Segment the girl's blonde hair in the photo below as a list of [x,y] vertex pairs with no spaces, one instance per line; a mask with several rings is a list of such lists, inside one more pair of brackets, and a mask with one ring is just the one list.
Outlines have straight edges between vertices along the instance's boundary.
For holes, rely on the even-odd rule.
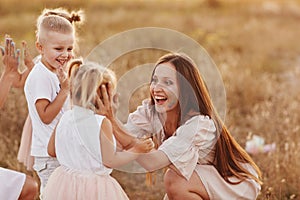
[[107,85],[110,81],[114,91],[116,88],[116,77],[113,71],[98,64],[93,62],[89,62],[83,63],[83,61],[78,59],[70,62],[69,67],[69,71],[71,90],[71,95],[72,103],[85,108],[95,110],[95,99],[98,90],[101,85]]
[[75,12],[76,11],[69,12],[65,9],[61,8],[58,8],[54,9],[44,9],[39,17],[38,16],[36,27],[36,37],[38,42],[42,42],[44,38],[42,37],[44,32],[53,31],[63,33],[73,33],[76,37],[76,34],[75,23],[82,22],[83,20],[83,11],[79,11]]

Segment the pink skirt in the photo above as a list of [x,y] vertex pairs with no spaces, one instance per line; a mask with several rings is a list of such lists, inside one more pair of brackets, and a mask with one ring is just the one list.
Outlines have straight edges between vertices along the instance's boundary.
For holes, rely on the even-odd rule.
[[129,199],[123,189],[115,179],[109,175],[98,175],[94,173],[90,172],[81,172],[77,170],[69,170],[62,166],[60,166],[52,173],[44,190],[42,196],[43,200],[79,200],[83,199],[88,200],[127,200]]
[[22,135],[19,149],[17,158],[19,162],[23,163],[27,168],[27,170],[33,171],[34,157],[30,155],[31,151],[31,147],[32,131],[32,125],[30,117],[28,115],[23,127]]

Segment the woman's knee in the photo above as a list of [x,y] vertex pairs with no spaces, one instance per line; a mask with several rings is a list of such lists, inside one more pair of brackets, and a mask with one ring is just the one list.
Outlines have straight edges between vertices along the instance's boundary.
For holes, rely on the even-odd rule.
[[183,176],[179,175],[175,170],[169,169],[166,173],[164,177],[164,182],[166,191],[168,196],[170,200],[179,199],[198,199],[196,200],[205,199],[209,199],[208,195],[205,188],[203,184],[196,173],[193,173],[191,178],[188,182]]
[[172,171],[174,170],[168,169],[165,174],[164,177],[164,183],[166,187],[166,188],[170,187],[175,184],[176,184],[177,175],[176,172]]
[[174,195],[179,193],[180,194],[184,188],[184,184],[182,184],[182,179],[184,178],[179,175],[173,170],[172,169],[168,169],[164,176],[164,183],[166,191],[169,195],[173,194]]
[[38,192],[38,184],[32,177],[27,175],[26,178],[25,182],[20,195],[19,198],[21,200],[33,200],[36,196]]

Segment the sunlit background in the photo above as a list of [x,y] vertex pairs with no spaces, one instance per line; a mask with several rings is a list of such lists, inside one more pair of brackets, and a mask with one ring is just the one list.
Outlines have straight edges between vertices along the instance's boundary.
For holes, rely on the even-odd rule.
[[[206,49],[216,64],[219,70],[225,85],[227,106],[225,123],[238,142],[244,147],[256,136],[260,137],[258,143],[251,143],[257,151],[252,151],[251,155],[262,171],[264,184],[258,199],[284,200],[289,199],[300,199],[300,97],[300,1],[292,0],[205,0],[199,1],[159,0],[114,0],[110,1],[84,0],[61,1],[49,0],[45,1],[41,0],[22,1],[14,0],[0,0],[0,38],[3,45],[5,33],[9,34],[16,42],[19,47],[22,40],[26,40],[32,55],[36,56],[35,43],[35,23],[38,16],[44,8],[50,8],[63,7],[69,10],[83,10],[85,14],[85,21],[78,29],[78,44],[77,55],[84,57],[98,44],[113,35],[130,29],[144,27],[160,27],[172,29],[187,35],[195,40]],[[22,90],[13,89],[10,93],[4,108],[0,112],[0,166],[24,172],[37,178],[36,174],[29,171],[21,164],[16,159],[21,137],[22,128],[27,115],[26,101]],[[118,180],[130,198],[136,200],[161,200],[165,192],[163,188],[163,170],[153,173],[153,184],[149,186],[145,183],[145,174],[131,174],[115,170],[112,175]],[[121,57],[110,66],[115,70],[118,77],[135,66],[154,61],[166,52],[154,50],[144,50],[130,53]],[[147,96],[147,89],[142,89],[132,96],[129,111],[134,110],[141,100]],[[270,150],[265,146],[269,144],[274,144]],[[0,72],[3,66],[1,61]]]

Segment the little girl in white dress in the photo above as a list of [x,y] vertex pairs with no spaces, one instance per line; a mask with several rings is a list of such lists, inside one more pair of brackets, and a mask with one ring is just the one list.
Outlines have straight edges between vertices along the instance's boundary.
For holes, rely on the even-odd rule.
[[78,199],[93,200],[117,200],[128,199],[126,194],[116,180],[110,176],[113,168],[127,163],[137,158],[139,153],[148,152],[154,145],[151,139],[142,141],[136,145],[129,151],[116,152],[116,142],[112,132],[112,127],[109,120],[102,115],[96,114],[95,111],[100,112],[97,103],[101,102],[99,98],[101,92],[99,87],[109,81],[116,85],[116,78],[112,72],[94,63],[83,64],[79,61],[75,61],[70,64],[69,73],[70,71],[71,98],[73,105],[72,109],[66,112],[60,120],[49,142],[48,149],[49,156],[56,156],[61,166],[56,169],[50,177],[43,194],[43,200],[66,200],[70,199],[74,200]]

